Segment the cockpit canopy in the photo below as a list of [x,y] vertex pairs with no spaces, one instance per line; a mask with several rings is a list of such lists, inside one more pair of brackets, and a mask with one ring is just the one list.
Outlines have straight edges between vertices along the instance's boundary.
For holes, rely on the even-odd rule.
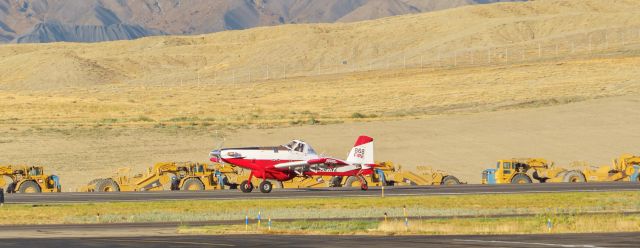
[[316,154],[315,150],[309,145],[302,141],[298,140],[294,140],[282,146],[283,147],[289,150],[309,154]]

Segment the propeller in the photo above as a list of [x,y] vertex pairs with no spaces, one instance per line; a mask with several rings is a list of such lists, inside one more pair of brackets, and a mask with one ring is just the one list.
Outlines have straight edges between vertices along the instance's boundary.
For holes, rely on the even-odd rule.
[[[226,138],[223,138],[221,142],[219,142],[215,150],[212,150],[210,153],[211,161],[213,162],[218,162],[222,161],[221,158],[221,153],[220,153],[224,143],[226,140]],[[215,157],[215,161],[214,160]]]

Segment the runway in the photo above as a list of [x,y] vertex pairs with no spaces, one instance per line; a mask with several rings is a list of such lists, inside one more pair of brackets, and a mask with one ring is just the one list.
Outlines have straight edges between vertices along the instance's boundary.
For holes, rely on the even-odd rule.
[[[147,201],[164,200],[225,200],[248,199],[274,199],[307,198],[352,197],[377,197],[382,195],[382,189],[378,187],[373,187],[366,191],[362,191],[356,188],[316,188],[294,189],[275,189],[270,193],[266,194],[256,191],[249,193],[243,193],[238,190],[192,191],[166,191],[144,192],[126,192],[56,193],[30,194],[6,194],[6,204],[34,204],[59,203],[108,202]],[[475,185],[419,186],[385,187],[384,196],[417,196],[440,195],[483,194],[545,193],[562,192],[591,192],[614,191],[640,191],[640,183],[622,182],[609,182],[605,183],[558,183],[534,184]]]
[[213,236],[159,236],[137,237],[114,237],[92,238],[83,237],[67,238],[25,239],[0,239],[0,247],[70,247],[107,247],[111,248],[128,247],[144,248],[149,247],[289,247],[400,247],[406,248],[421,247],[557,247],[587,247],[591,248],[608,247],[638,247],[638,239],[640,233],[597,233],[595,234],[562,234],[540,235],[501,235],[489,236],[467,235],[443,236],[331,236],[277,235],[235,235]]

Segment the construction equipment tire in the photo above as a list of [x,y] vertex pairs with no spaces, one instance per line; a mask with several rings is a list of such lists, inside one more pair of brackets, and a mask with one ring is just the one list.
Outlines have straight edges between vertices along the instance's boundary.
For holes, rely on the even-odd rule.
[[95,190],[97,192],[118,192],[120,191],[120,187],[119,186],[114,180],[110,179],[104,179],[97,182]]
[[575,170],[573,170],[566,173],[563,179],[563,182],[572,182],[570,183],[579,182],[586,182],[586,179],[582,172]]
[[36,182],[32,181],[26,181],[22,183],[19,188],[19,193],[27,193],[25,194],[34,193],[41,193],[41,188]]
[[328,187],[339,187],[343,186],[341,184],[343,177],[339,176],[333,176],[328,182]]
[[366,180],[361,176],[349,176],[346,180],[344,185],[342,186],[345,187],[361,187],[361,182],[365,182],[366,185]]
[[273,188],[284,188],[283,182],[276,180],[266,180],[268,181],[272,184]]
[[205,189],[203,182],[196,178],[189,178],[187,179],[186,179],[181,188],[182,191],[200,191]]
[[240,185],[241,192],[248,193],[252,192],[253,188],[253,187],[252,183],[247,180],[244,180]]
[[87,183],[88,186],[93,185],[97,185],[97,184],[100,180],[104,180],[102,178],[99,178],[91,180],[89,183]]
[[530,177],[528,175],[520,173],[514,176],[511,181],[512,184],[528,184],[532,183],[532,181]]
[[259,187],[261,192],[264,193],[270,193],[272,191],[273,187],[272,183],[268,181],[264,181],[260,183]]
[[441,183],[441,185],[455,185],[460,184],[460,181],[454,176],[448,175],[444,177]]

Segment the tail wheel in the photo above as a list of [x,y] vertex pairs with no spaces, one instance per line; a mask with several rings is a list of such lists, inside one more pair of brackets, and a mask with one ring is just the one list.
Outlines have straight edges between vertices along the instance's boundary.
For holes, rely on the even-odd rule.
[[365,191],[368,190],[368,185],[365,181],[365,183],[361,184],[361,190]]
[[460,184],[460,181],[454,176],[449,175],[444,177],[441,183],[441,185],[455,185]]
[[514,176],[511,181],[512,184],[527,184],[532,183],[532,181],[530,177],[528,175],[524,174],[521,173]]
[[566,173],[563,179],[563,182],[569,182],[573,183],[578,182],[586,182],[586,178],[585,177],[580,171],[574,170]]
[[204,190],[205,187],[203,183],[199,179],[195,178],[187,178],[181,188],[182,191],[199,191]]
[[118,184],[112,179],[104,179],[99,181],[98,180],[95,191],[100,192],[119,192],[120,190],[120,188]]
[[41,188],[36,182],[32,181],[26,181],[21,184],[19,188],[19,192],[22,193],[30,194],[31,193],[41,193]]
[[240,185],[241,192],[248,193],[252,192],[253,188],[253,187],[252,183],[247,180],[244,180]]
[[264,193],[270,193],[272,191],[273,187],[272,183],[268,181],[264,181],[260,183],[259,187],[261,192]]

